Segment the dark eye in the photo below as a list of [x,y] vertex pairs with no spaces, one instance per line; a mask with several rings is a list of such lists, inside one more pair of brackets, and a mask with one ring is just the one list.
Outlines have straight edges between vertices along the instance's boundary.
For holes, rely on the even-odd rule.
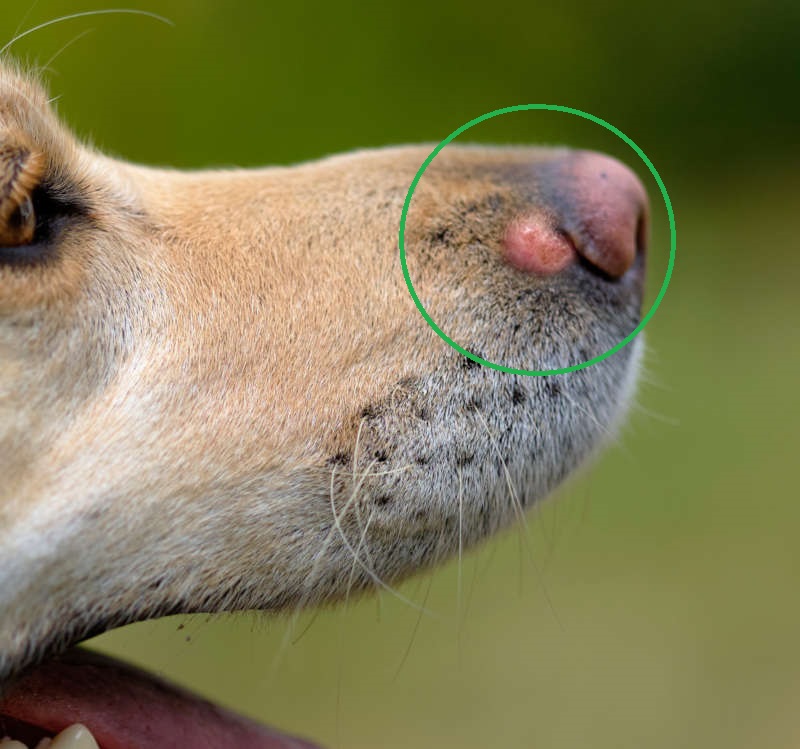
[[31,196],[25,196],[22,202],[12,210],[6,221],[0,240],[3,246],[15,246],[28,244],[33,241],[36,227],[36,215]]
[[35,241],[37,222],[37,214],[35,199],[46,167],[46,159],[43,153],[30,143],[26,135],[16,131],[6,131],[0,134],[0,249],[27,245]]
[[58,254],[59,236],[78,220],[87,216],[87,208],[79,198],[74,197],[68,186],[57,186],[47,181],[37,186],[16,205],[0,207],[0,268],[4,265],[32,265],[54,257]]

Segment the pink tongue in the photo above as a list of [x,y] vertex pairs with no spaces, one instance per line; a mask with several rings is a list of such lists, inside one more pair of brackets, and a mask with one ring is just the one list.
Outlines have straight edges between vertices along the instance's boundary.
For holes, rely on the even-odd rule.
[[210,703],[131,666],[85,650],[75,649],[60,657],[46,662],[13,684],[0,700],[0,713],[22,722],[38,726],[53,734],[76,722],[82,723],[90,729],[102,749],[291,749],[316,749],[315,745],[276,732]]

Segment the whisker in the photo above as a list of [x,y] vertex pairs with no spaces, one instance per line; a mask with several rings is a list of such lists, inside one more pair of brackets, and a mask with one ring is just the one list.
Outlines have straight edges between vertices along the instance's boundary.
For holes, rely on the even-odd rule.
[[457,592],[456,611],[457,641],[457,653],[459,662],[462,662],[463,646],[465,627],[469,605],[476,582],[477,562],[473,563],[471,580],[467,600],[464,594],[464,546],[463,542],[464,516],[463,510],[464,504],[463,474],[459,466],[458,473],[459,486],[458,491],[458,509],[459,513],[458,542]]
[[67,21],[80,18],[103,15],[120,14],[127,14],[148,17],[170,26],[176,25],[170,19],[152,12],[143,10],[126,8],[120,8],[116,9],[102,9],[79,12],[62,16],[37,25],[17,34],[0,49],[0,55],[3,55],[12,46],[22,39],[42,29]]
[[463,627],[463,617],[462,613],[463,595],[463,582],[462,578],[463,570],[463,478],[460,466],[458,469],[458,479],[459,483],[458,498],[459,523],[458,528],[458,555],[457,578],[457,608],[456,612],[457,622],[457,627],[458,649],[460,655]]
[[[520,542],[524,545],[542,588],[543,593],[550,609],[559,625],[561,625],[545,582],[543,573],[536,561],[531,544],[530,531],[525,513],[511,478],[510,472],[488,424],[478,410],[477,414],[483,423],[490,441],[503,467],[512,501],[512,505],[524,531],[520,536]],[[520,553],[520,564],[523,558]]]
[[506,462],[486,421],[480,412],[476,412],[482,422],[487,435],[502,466],[505,480],[511,500],[511,504],[518,522],[518,539],[520,547],[519,552],[520,567],[519,574],[520,594],[522,593],[523,563],[522,549],[525,548],[535,566],[532,548],[530,544],[530,529],[523,508]]
[[579,403],[567,393],[563,391],[562,395],[570,404],[573,408],[587,416],[591,421],[613,446],[620,448],[628,455],[628,451],[621,442],[618,434],[613,431],[598,418],[596,413],[590,408]]
[[65,44],[55,53],[41,66],[36,66],[40,73],[42,73],[49,70],[51,66],[60,55],[79,40],[93,32],[96,29],[90,28],[81,32],[75,36]]
[[15,36],[19,34],[20,30],[35,9],[39,5],[39,0],[35,0],[27,9],[15,28],[14,35]]
[[480,419],[493,448],[502,466],[505,480],[512,502],[512,506],[519,521],[529,538],[529,529],[522,505],[506,462],[492,433],[487,422],[479,411],[475,412]]
[[291,642],[293,646],[300,642],[303,638],[310,630],[315,621],[316,621],[319,614],[319,608],[313,612],[308,622],[300,632]]
[[[326,552],[336,532],[335,525],[331,525],[320,548],[316,554],[312,567],[306,579],[307,595],[299,601],[295,608],[296,612],[309,603],[320,567],[324,560]],[[353,466],[357,463],[362,431],[365,422],[362,418],[359,424],[353,451]],[[330,504],[334,507],[336,466],[331,469],[329,494]],[[345,516],[356,496],[354,491],[342,509],[340,517]],[[333,514],[335,521],[337,517],[334,509]],[[355,472],[352,475],[355,480]]]
[[[342,509],[340,515],[336,515],[335,508],[333,511],[335,523],[330,527],[322,544],[316,555],[311,569],[306,579],[307,590],[306,595],[299,600],[292,612],[280,645],[273,659],[273,665],[271,671],[275,673],[289,645],[301,639],[316,617],[316,612],[311,621],[293,642],[292,638],[296,623],[303,609],[311,601],[314,584],[328,548],[335,534],[339,519],[346,515],[357,496],[357,487],[356,487]],[[329,493],[332,508],[334,503],[336,466],[331,471],[330,489]],[[350,590],[355,563],[351,572],[345,597],[345,602],[349,601]],[[361,430],[360,426],[354,450],[357,453]]]
[[[316,554],[311,568],[305,582],[306,591],[300,598],[289,616],[289,620],[281,642],[273,658],[270,673],[274,677],[286,651],[290,645],[302,638],[316,617],[316,611],[311,621],[296,639],[292,639],[297,621],[304,608],[312,601],[315,584],[329,546],[335,535],[335,528],[331,524],[319,549]],[[335,465],[331,471],[330,490],[330,497],[333,502],[336,470]],[[345,504],[342,510],[342,516],[348,512],[353,496]]]
[[[298,609],[301,608],[309,602],[314,583],[315,583],[319,569],[324,560],[326,552],[336,532],[335,525],[332,524],[329,528],[324,540],[318,552],[316,553],[313,565],[306,579],[308,591],[308,596],[298,604]],[[331,474],[330,487],[329,494],[331,503],[333,506],[335,491],[335,481],[336,469],[334,465]],[[340,517],[344,517],[349,510],[351,504],[354,500],[355,495],[352,494],[343,507]]]
[[[361,548],[365,546],[366,536],[369,525],[373,517],[371,512],[361,531],[359,542],[355,550],[347,585],[346,598],[348,602],[354,580],[358,557]],[[358,504],[356,503],[356,510],[355,514],[357,519],[356,521],[359,526],[361,525],[360,519],[360,515],[358,511]]]
[[638,401],[633,401],[632,408],[638,412],[642,413],[648,417],[665,425],[673,427],[680,427],[681,423],[680,419],[673,417],[671,417],[646,407]]
[[415,624],[409,642],[392,678],[393,681],[396,681],[406,662],[412,648],[422,620],[423,614],[432,588],[433,574],[428,574],[428,583],[421,607],[416,618]]
[[297,621],[302,610],[298,606],[290,615],[287,622],[281,642],[272,658],[271,663],[267,671],[267,679],[269,683],[274,683],[277,677],[278,671],[290,644],[294,644],[292,638],[294,633]]
[[[359,565],[372,581],[379,587],[392,594],[395,598],[416,610],[420,609],[419,605],[404,596],[385,582],[368,566],[361,560],[347,537],[341,524],[341,518],[345,512],[337,515],[334,499],[333,492],[331,492],[331,509],[334,519],[334,525],[347,549],[353,557],[355,562]],[[352,502],[360,489],[364,478],[368,475],[366,472],[361,476],[362,480],[354,488],[353,493],[348,501],[346,506]],[[425,610],[425,613],[435,617],[436,616],[432,611]],[[374,465],[374,461],[369,465]]]
[[[375,570],[375,565],[369,550],[369,546],[366,542],[366,536],[367,530],[374,516],[374,512],[370,512],[366,523],[363,528],[359,542],[356,550],[357,554],[363,546],[366,563],[370,569]],[[359,504],[357,501],[354,506],[356,522],[359,527],[361,527],[361,514],[359,510]],[[354,571],[355,570],[351,570],[351,578]],[[377,599],[381,599],[379,595]]]

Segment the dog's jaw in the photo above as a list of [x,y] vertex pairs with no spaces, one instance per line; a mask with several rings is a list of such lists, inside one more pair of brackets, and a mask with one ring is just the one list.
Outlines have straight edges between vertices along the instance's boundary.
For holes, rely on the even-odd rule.
[[[476,365],[441,342],[418,313],[403,282],[395,242],[404,193],[428,150],[409,147],[352,154],[290,169],[189,174],[146,169],[107,159],[77,145],[50,113],[37,86],[6,69],[0,73],[0,132],[24,132],[46,164],[40,183],[73,212],[60,215],[35,257],[25,259],[25,247],[0,257],[0,472],[0,521],[8,539],[0,553],[0,679],[87,636],[130,621],[180,612],[304,606],[390,583],[485,537],[552,490],[603,441],[630,399],[638,356],[636,342],[588,369],[547,378],[509,375]],[[605,352],[638,324],[644,260],[610,278],[577,260],[549,275],[526,273],[504,261],[499,244],[514,216],[532,206],[568,217],[564,195],[552,200],[561,164],[572,165],[570,152],[555,149],[454,149],[441,155],[413,202],[407,229],[408,263],[420,296],[447,332],[486,360],[533,369],[562,368]]]

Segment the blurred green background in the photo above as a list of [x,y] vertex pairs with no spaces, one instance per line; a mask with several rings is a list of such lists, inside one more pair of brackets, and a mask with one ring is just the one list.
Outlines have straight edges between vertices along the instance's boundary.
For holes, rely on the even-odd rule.
[[[647,373],[635,413],[619,444],[529,517],[528,526],[491,541],[463,561],[406,583],[400,590],[435,613],[422,615],[389,594],[295,620],[260,616],[184,617],[132,626],[96,639],[93,645],[150,667],[228,706],[337,749],[525,747],[535,749],[800,747],[800,597],[798,593],[800,506],[797,486],[800,344],[798,333],[800,174],[800,8],[798,2],[548,3],[491,2],[363,4],[125,0],[173,20],[174,28],[131,15],[73,20],[38,32],[13,46],[19,59],[42,64],[75,36],[94,29],[61,52],[46,75],[60,111],[77,132],[114,154],[146,162],[186,167],[288,163],[357,147],[440,140],[459,125],[488,110],[519,103],[549,102],[583,109],[613,123],[645,150],[669,188],[679,229],[677,260],[670,289],[648,329]],[[590,123],[554,113],[510,115],[470,131],[471,141],[563,143],[612,151],[639,170],[650,188],[654,219],[650,301],[663,280],[668,248],[665,213],[655,182],[628,147]],[[96,2],[24,1],[0,6],[2,36],[66,13],[104,7]]]

